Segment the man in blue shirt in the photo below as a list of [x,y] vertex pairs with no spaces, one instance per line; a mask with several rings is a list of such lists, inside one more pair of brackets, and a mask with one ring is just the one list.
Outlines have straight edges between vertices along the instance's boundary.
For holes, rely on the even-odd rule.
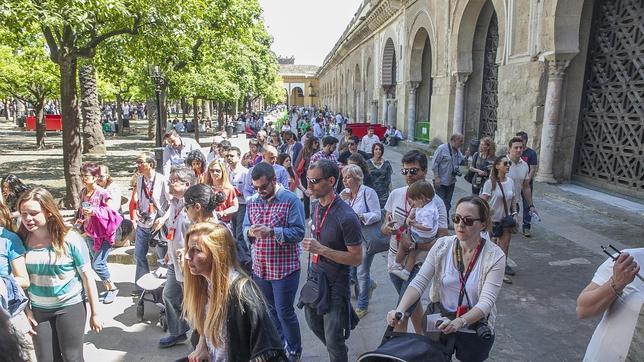
[[[533,196],[534,195],[533,188],[533,181],[538,165],[538,160],[537,153],[531,148],[527,147],[528,135],[525,131],[521,131],[515,134],[523,140],[523,147],[524,149],[520,158],[527,163],[529,167],[529,186]],[[523,217],[522,232],[525,237],[531,237],[531,221],[530,206],[522,192],[522,207]]]
[[432,169],[434,176],[434,186],[437,195],[444,201],[448,218],[451,205],[451,201],[454,191],[457,176],[459,171],[459,167],[463,160],[463,156],[459,149],[462,145],[464,141],[464,136],[460,134],[453,134],[450,138],[450,142],[440,145],[435,151],[432,165]]

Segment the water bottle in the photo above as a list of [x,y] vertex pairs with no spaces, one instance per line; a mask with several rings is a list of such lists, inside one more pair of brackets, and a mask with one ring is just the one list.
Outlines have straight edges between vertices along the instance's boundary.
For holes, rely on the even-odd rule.
[[529,212],[529,213],[533,221],[536,221],[540,222],[542,221],[540,217],[536,212],[532,211]]

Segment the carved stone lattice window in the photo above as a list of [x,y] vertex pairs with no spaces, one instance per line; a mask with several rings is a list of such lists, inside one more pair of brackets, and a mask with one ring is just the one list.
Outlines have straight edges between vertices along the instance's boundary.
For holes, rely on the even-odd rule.
[[644,192],[644,6],[642,0],[601,0],[595,7],[587,59],[586,74],[580,119],[580,132],[578,137],[577,156],[574,171],[575,175],[632,194]]
[[494,137],[497,127],[498,87],[498,66],[496,63],[496,58],[499,39],[497,17],[495,13],[491,17],[486,37],[484,57],[483,76],[481,98],[480,118],[479,125],[479,138],[487,136]]

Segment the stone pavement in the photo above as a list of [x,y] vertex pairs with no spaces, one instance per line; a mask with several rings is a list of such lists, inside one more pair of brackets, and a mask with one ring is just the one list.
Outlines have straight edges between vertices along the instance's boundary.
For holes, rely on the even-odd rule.
[[[496,341],[490,357],[494,361],[576,361],[583,357],[586,345],[598,320],[578,321],[575,314],[575,302],[578,294],[591,279],[595,269],[605,258],[598,245],[611,243],[619,248],[643,246],[644,206],[636,200],[625,200],[574,185],[551,185],[535,183],[535,203],[544,221],[533,224],[533,237],[526,238],[519,234],[513,236],[509,255],[518,270],[513,283],[502,287],[497,305],[498,312]],[[158,308],[150,303],[146,304],[144,323],[139,323],[135,315],[135,301],[128,295],[133,286],[134,266],[111,262],[110,268],[121,291],[113,304],[101,306],[101,315],[106,327],[100,334],[87,332],[85,356],[89,361],[172,361],[189,353],[189,348],[184,345],[165,350],[157,348],[157,342],[164,334],[158,326]],[[62,174],[62,151],[58,149],[35,151],[29,148],[34,144],[34,135],[17,131],[6,122],[0,121],[0,176],[12,172],[34,184],[44,185],[60,196],[65,189]],[[387,275],[385,255],[380,253],[374,260],[371,273],[379,286],[374,292],[368,314],[353,332],[348,342],[351,360],[355,360],[361,353],[375,349],[379,343],[385,328],[384,315],[395,306],[396,298]],[[107,162],[117,181],[127,188],[131,163],[137,153],[152,147],[152,143],[135,134],[122,138],[108,138],[108,157],[98,159]],[[307,327],[302,314],[298,309],[303,337],[303,361],[327,361],[328,357],[323,346]],[[385,157],[391,161],[395,172],[400,169],[400,150],[387,148]],[[469,185],[459,179],[453,202],[469,193]],[[47,142],[60,146],[60,137],[52,133]],[[232,143],[247,148],[245,138],[232,138]],[[402,179],[397,172],[394,181],[395,186],[403,185]],[[300,283],[306,279],[303,271]],[[306,264],[306,254],[301,259]]]

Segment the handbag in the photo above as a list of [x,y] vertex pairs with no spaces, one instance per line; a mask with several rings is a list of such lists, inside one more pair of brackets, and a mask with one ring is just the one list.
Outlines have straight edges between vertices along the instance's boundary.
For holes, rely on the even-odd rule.
[[[389,250],[389,237],[381,233],[381,229],[382,219],[375,223],[368,225],[361,225],[361,231],[367,247],[367,255],[373,255]],[[366,192],[364,192],[363,195],[365,206],[368,212],[370,212],[369,207],[367,203],[366,196]]]
[[516,233],[517,231],[517,225],[516,221],[513,216],[509,214],[506,202],[504,191],[501,182],[497,182],[502,194],[504,210],[505,215],[502,219],[500,223],[504,230],[505,229],[510,229],[512,233]]

